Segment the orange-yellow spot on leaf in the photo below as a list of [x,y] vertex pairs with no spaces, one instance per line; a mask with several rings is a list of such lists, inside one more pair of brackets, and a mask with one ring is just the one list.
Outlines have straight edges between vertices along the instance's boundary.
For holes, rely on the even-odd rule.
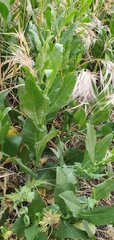
[[6,137],[9,138],[10,137],[19,135],[19,134],[16,128],[11,126],[7,133]]

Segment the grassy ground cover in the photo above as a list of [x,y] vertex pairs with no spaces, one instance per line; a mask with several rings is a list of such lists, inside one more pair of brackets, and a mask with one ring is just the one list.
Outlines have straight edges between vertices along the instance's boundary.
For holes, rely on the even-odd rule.
[[78,1],[68,0],[61,1],[57,0],[24,0],[2,0],[0,4],[0,201],[0,239],[55,240],[65,239],[84,240],[113,239],[114,227],[114,175],[113,171],[114,161],[114,149],[113,145],[114,139],[114,112],[113,107],[114,99],[114,1],[82,0]]

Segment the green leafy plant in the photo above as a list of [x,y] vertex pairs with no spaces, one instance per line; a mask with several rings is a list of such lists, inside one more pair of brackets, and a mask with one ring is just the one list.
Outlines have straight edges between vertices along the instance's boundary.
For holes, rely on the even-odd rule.
[[[37,0],[15,1],[0,1],[0,38],[2,45],[0,51],[1,63],[0,80],[0,151],[1,170],[14,167],[19,171],[18,178],[22,175],[24,180],[19,182],[18,187],[8,189],[8,180],[6,186],[6,192],[5,196],[1,196],[1,203],[2,207],[9,199],[11,206],[15,211],[15,216],[14,223],[10,224],[9,217],[11,213],[8,207],[1,213],[0,226],[0,235],[1,239],[7,239],[13,231],[19,238],[26,238],[27,240],[48,239],[63,239],[67,238],[74,239],[96,239],[97,226],[113,224],[114,206],[99,206],[102,199],[107,200],[114,188],[113,171],[111,167],[114,157],[114,152],[112,144],[114,127],[113,120],[113,84],[114,69],[113,56],[114,48],[113,44],[114,36],[114,32],[113,28],[114,24],[113,4],[111,2],[86,0],[76,1],[69,0],[65,1],[54,0],[36,1]],[[85,182],[93,181],[93,186],[88,194],[81,190],[80,181]],[[40,192],[43,187],[49,195],[51,194],[52,203],[47,203]],[[6,180],[8,172],[2,173],[2,178]],[[98,179],[99,184],[95,184]]]
[[[43,182],[38,180],[36,181],[26,183],[26,185],[20,188],[20,190],[15,193],[5,196],[13,200],[14,208],[17,210],[18,218],[14,224],[13,223],[12,231],[16,233],[20,237],[25,237],[29,240],[31,235],[34,240],[36,236],[39,237],[43,234],[46,240],[48,231],[48,236],[54,236],[59,238],[61,233],[62,233],[62,238],[70,237],[71,238],[78,237],[76,238],[87,239],[94,236],[96,230],[95,226],[99,226],[107,224],[113,224],[113,219],[114,207],[106,206],[96,206],[101,198],[106,199],[109,197],[110,193],[114,188],[114,179],[108,179],[94,187],[90,196],[91,197],[78,197],[76,188],[77,182],[73,171],[65,166],[64,168],[58,167],[57,172],[56,185],[54,195],[55,204],[50,206],[46,207],[38,191],[34,190],[34,187],[40,187]],[[30,204],[28,208],[23,206],[25,201]],[[65,227],[65,231],[61,232],[64,226]],[[56,230],[56,224],[58,224],[58,228]]]
[[100,140],[99,139],[96,143],[96,133],[94,129],[94,126],[88,123],[87,124],[87,133],[85,143],[85,147],[86,147],[85,151],[81,151],[76,148],[67,149],[65,153],[64,158],[66,164],[68,163],[74,164],[75,162],[76,168],[73,169],[75,169],[77,176],[87,178],[98,178],[101,176],[106,175],[109,173],[107,172],[102,175],[102,171],[105,170],[106,166],[106,164],[112,161],[113,161],[113,152],[109,154],[108,153],[108,148],[110,145],[112,141],[113,137],[112,133],[107,134],[105,137]]

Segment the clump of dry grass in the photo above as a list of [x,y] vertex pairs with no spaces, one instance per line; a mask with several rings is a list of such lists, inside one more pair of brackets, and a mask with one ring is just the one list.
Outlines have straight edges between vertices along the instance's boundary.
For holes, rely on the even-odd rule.
[[[27,67],[33,76],[36,76],[35,69],[34,71],[33,65],[33,61],[30,55],[30,51],[29,46],[25,37],[23,31],[19,30],[19,32],[11,34],[17,40],[18,44],[11,44],[10,46],[10,42],[8,48],[8,52],[6,52],[6,56],[1,56],[2,60],[1,61],[1,79],[0,81],[2,86],[6,80],[10,79],[10,80],[18,75],[19,71],[23,65],[24,66]],[[3,60],[4,59],[6,60]]]

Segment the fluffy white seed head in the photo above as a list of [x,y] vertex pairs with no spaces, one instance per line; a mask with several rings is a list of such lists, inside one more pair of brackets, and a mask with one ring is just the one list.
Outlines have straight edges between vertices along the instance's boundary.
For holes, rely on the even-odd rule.
[[95,97],[96,98],[93,85],[96,86],[96,79],[97,79],[95,74],[91,73],[90,71],[86,69],[86,70],[83,69],[79,74],[74,88],[71,96],[71,99],[76,99],[80,102],[83,102],[84,103],[92,101]]

